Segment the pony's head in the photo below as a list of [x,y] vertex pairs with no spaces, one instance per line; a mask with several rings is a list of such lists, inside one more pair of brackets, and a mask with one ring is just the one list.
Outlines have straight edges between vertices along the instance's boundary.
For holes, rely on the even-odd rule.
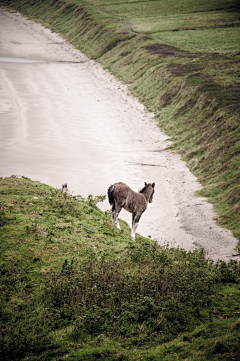
[[146,183],[145,181],[144,186],[140,191],[139,193],[149,193],[150,195],[149,199],[149,203],[152,203],[153,197],[153,195],[155,191],[155,183]]

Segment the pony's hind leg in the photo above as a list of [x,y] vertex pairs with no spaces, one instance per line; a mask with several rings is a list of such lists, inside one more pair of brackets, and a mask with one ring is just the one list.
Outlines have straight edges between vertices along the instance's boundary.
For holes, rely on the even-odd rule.
[[111,217],[112,219],[113,224],[116,225],[117,228],[121,230],[118,217],[119,217],[119,214],[122,208],[123,207],[118,207],[114,201],[114,203],[112,207]]
[[132,223],[131,236],[134,241],[135,241],[135,235],[137,227],[138,227],[139,221],[141,217],[142,213],[133,213],[132,216]]

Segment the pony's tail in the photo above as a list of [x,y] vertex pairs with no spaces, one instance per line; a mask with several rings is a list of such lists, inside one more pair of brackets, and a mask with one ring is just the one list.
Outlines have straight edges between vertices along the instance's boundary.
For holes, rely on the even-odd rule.
[[108,200],[111,206],[112,205],[114,204],[114,198],[112,194],[112,193],[114,189],[114,185],[111,185],[108,189],[107,193],[108,195]]

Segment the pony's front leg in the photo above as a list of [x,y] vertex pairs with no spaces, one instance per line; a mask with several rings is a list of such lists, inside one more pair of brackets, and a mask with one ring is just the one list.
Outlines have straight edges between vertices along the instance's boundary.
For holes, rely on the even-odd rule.
[[142,214],[138,214],[134,213],[132,215],[132,223],[131,236],[134,241],[135,241],[135,236],[136,230],[138,226],[139,222],[140,219]]
[[118,216],[117,215],[116,224],[116,226],[120,231],[121,229],[119,222]]

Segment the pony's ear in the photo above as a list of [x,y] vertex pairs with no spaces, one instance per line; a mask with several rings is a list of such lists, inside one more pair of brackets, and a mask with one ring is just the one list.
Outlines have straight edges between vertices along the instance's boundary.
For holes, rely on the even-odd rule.
[[144,182],[144,185],[147,186],[147,184],[148,183]]
[[155,183],[156,182],[152,183],[152,187],[154,188],[155,187]]

